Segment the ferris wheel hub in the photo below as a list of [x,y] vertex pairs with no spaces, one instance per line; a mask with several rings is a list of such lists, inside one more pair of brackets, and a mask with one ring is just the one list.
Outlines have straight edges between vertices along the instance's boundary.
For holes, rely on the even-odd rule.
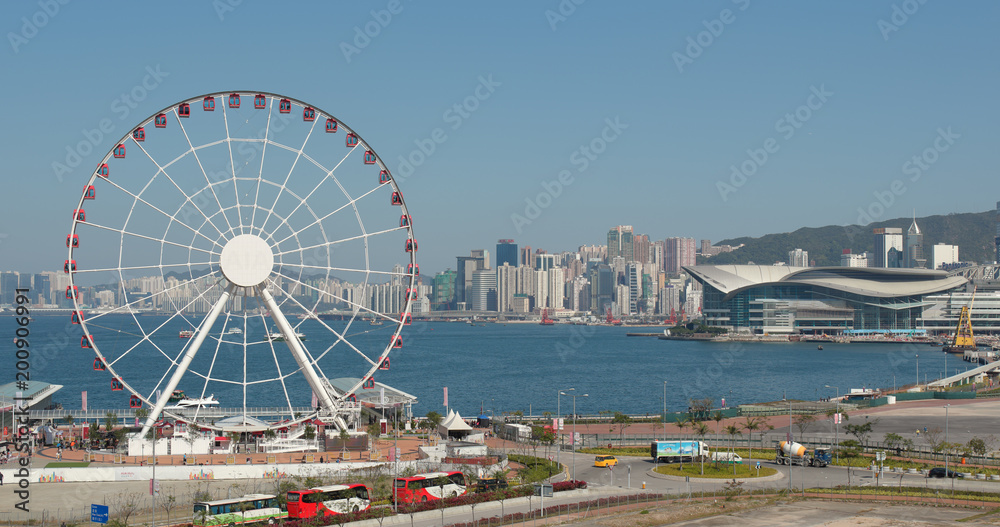
[[272,249],[261,237],[251,234],[243,234],[233,238],[226,243],[221,253],[219,267],[228,281],[240,287],[252,287],[263,283],[270,274],[274,265],[274,255]]

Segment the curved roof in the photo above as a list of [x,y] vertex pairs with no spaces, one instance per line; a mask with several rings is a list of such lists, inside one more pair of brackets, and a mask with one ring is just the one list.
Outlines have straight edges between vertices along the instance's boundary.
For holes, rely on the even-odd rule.
[[960,276],[950,276],[947,272],[921,269],[899,269],[840,267],[807,267],[744,265],[703,265],[683,267],[697,280],[725,294],[727,300],[743,290],[764,285],[792,284],[822,287],[865,296],[886,298],[932,294],[952,289],[964,285],[967,280]]

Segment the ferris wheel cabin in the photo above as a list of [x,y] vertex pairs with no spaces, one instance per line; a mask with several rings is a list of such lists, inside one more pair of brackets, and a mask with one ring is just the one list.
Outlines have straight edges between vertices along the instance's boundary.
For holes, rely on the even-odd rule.
[[332,118],[328,118],[326,122],[326,133],[336,133],[338,128],[338,124],[336,120]]
[[111,390],[114,391],[122,391],[124,388],[123,384],[120,379],[116,378],[113,378],[111,382]]
[[73,248],[79,248],[79,237],[75,233],[71,235],[67,235],[67,239],[66,243],[68,248],[72,247]]
[[107,164],[102,164],[97,171],[96,174],[99,177],[107,178],[109,175],[109,169]]
[[240,95],[237,93],[231,93],[228,98],[228,104],[230,108],[240,108]]
[[379,176],[379,184],[384,184],[389,182],[391,178],[387,170],[381,170]]
[[418,264],[416,264],[410,263],[409,265],[408,263],[407,274],[414,276],[419,276],[419,268]]
[[135,409],[141,408],[142,407],[142,403],[141,399],[137,396],[133,394],[130,398],[130,408]]
[[381,370],[389,370],[390,368],[390,360],[387,356],[385,359],[383,359],[379,366],[380,371]]
[[94,361],[93,366],[93,370],[96,371],[106,371],[106,366],[104,362],[99,358],[95,358]]
[[290,113],[291,107],[291,103],[289,99],[281,99],[279,102],[279,113]]
[[86,217],[85,210],[83,209],[78,209],[74,210],[74,217],[77,221],[81,222],[85,222],[86,221]]
[[160,112],[154,119],[154,126],[157,128],[165,128],[167,123],[166,115]]
[[409,226],[411,225],[412,219],[410,215],[402,215],[400,218],[400,227],[404,227]]
[[310,107],[303,108],[303,121],[310,122],[315,120],[316,113],[314,109]]
[[262,94],[257,94],[254,98],[254,109],[266,109],[266,96]]
[[375,164],[377,160],[375,155],[371,150],[365,152],[364,159],[364,164]]
[[88,185],[84,187],[83,194],[83,200],[92,200],[96,198],[96,191],[94,185]]
[[83,311],[74,311],[71,315],[71,324],[79,325],[84,318]]
[[354,133],[349,133],[346,137],[345,143],[348,148],[353,148],[358,145],[359,141],[358,137]]
[[64,273],[68,274],[68,273],[77,271],[76,270],[76,261],[74,260],[65,260],[64,265]]
[[126,154],[126,150],[124,145],[120,144],[114,148],[113,153],[113,157],[121,159],[121,158],[125,158]]
[[186,118],[190,116],[190,104],[186,103],[183,103],[178,106],[177,112],[178,116],[182,118]]
[[139,142],[143,142],[145,139],[145,133],[143,127],[139,127],[133,131],[132,136],[135,141]]
[[93,347],[93,337],[83,336],[81,338],[81,348],[84,349],[92,349]]
[[65,294],[65,298],[69,300],[74,300],[79,298],[79,292],[77,286],[68,286]]
[[203,111],[214,111],[215,107],[215,98],[210,96],[203,99]]

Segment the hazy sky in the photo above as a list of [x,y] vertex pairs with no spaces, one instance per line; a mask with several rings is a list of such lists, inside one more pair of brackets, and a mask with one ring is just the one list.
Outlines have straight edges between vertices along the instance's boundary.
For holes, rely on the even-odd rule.
[[6,44],[2,51],[4,207],[0,208],[0,269],[28,271],[61,269],[72,210],[97,162],[135,125],[160,109],[199,94],[237,89],[282,93],[316,105],[348,122],[388,163],[406,197],[420,245],[419,262],[429,272],[442,270],[473,248],[493,249],[498,237],[554,252],[605,241],[608,227],[627,223],[656,239],[672,236],[718,239],[793,230],[800,227],[875,221],[904,216],[988,210],[1000,199],[996,178],[1000,3],[939,1],[765,2],[756,1],[656,2],[561,1],[476,3],[408,1],[273,3],[248,0],[113,4],[44,0],[0,4]]

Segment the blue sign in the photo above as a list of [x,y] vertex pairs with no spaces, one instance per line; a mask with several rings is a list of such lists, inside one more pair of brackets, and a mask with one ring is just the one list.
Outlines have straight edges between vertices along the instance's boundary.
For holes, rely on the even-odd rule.
[[105,505],[92,504],[91,509],[91,522],[103,524],[107,524],[109,519],[109,507]]

